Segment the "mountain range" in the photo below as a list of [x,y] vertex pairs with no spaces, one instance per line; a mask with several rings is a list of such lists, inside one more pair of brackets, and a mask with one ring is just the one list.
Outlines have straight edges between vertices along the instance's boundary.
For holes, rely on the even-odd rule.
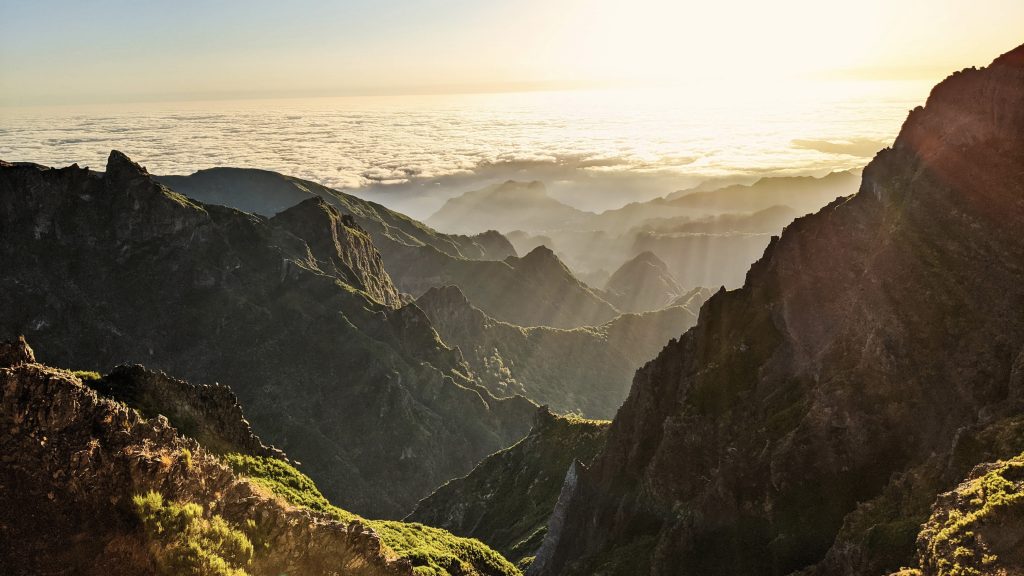
[[49,363],[102,372],[117,364],[137,362],[191,379],[228,384],[242,401],[258,433],[300,461],[330,499],[357,513],[381,517],[400,517],[441,482],[469,471],[480,458],[521,438],[528,431],[535,406],[523,397],[496,399],[467,374],[460,357],[442,343],[418,307],[402,306],[369,235],[350,218],[319,198],[310,198],[270,218],[192,201],[154,181],[145,170],[115,150],[103,175],[76,166],[51,170],[33,165],[0,165],[0,258],[5,264],[0,290],[5,332],[25,334],[40,347]]

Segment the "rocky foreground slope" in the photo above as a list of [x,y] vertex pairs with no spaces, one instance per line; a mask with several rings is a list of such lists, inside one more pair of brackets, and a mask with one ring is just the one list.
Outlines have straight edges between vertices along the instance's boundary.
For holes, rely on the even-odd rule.
[[457,286],[430,289],[416,301],[445,343],[458,349],[477,379],[495,396],[500,398],[520,394],[562,413],[577,412],[589,418],[611,418],[626,397],[633,374],[641,365],[655,356],[671,338],[677,337],[695,324],[700,306],[709,294],[705,291],[693,292],[686,300],[658,311],[641,314],[624,314],[599,326],[563,329],[539,326],[526,328],[493,319],[473,305]]
[[1024,329],[1024,235],[1024,45],[981,69],[958,72],[934,88],[925,107],[912,111],[893,147],[882,151],[865,170],[859,192],[791,224],[749,271],[743,289],[716,294],[703,308],[698,324],[637,373],[629,396],[610,428],[606,447],[562,499],[558,525],[549,532],[531,575],[596,574],[878,574],[914,563],[916,535],[936,494],[954,486],[960,477],[951,472],[984,460],[986,451],[965,442],[996,435],[1005,457],[1024,451],[1021,434],[998,435],[1021,413]]
[[[241,576],[291,574],[356,575],[517,576],[516,568],[485,546],[425,526],[363,519],[327,504],[314,485],[253,435],[230,391],[223,387],[196,386],[134,365],[105,376],[82,374],[91,385],[120,394],[127,403],[98,394],[73,373],[36,363],[32,351],[23,340],[0,344],[0,558],[5,575],[107,574]],[[189,428],[225,452],[210,452],[203,443],[181,433]]]
[[465,373],[460,357],[439,341],[427,318],[414,306],[399,307],[397,293],[367,232],[319,198],[311,198],[269,219],[222,207],[197,203],[154,182],[145,170],[118,152],[112,152],[104,175],[76,167],[53,169],[32,165],[0,165],[0,305],[0,332],[27,334],[53,364],[103,372],[117,364],[140,363],[194,380],[227,384],[240,397],[257,433],[301,462],[330,499],[355,512],[380,517],[402,516],[440,483],[469,471],[481,458],[520,439],[528,431],[535,405],[522,398],[497,400]]

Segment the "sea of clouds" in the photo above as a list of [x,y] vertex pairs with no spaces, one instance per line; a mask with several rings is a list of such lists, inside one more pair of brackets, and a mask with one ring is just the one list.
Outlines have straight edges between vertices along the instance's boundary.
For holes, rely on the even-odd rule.
[[868,98],[840,93],[826,98],[788,98],[721,102],[696,98],[649,98],[629,93],[576,91],[557,93],[156,103],[95,107],[0,108],[0,159],[60,166],[75,163],[101,170],[111,149],[120,149],[156,174],[184,174],[216,166],[252,167],[273,170],[353,192],[424,219],[450,197],[504,179],[543,180],[554,197],[583,209],[599,211],[663,195],[710,179],[749,180],[765,174],[814,174],[863,166],[877,150],[890,143],[909,109],[919,103],[917,94]]

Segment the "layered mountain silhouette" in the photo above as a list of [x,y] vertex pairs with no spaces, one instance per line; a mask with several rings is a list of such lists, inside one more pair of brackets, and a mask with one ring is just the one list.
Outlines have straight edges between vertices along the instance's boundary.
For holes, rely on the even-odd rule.
[[592,214],[569,206],[549,196],[543,183],[538,181],[524,182],[509,180],[482,189],[468,192],[449,200],[434,214],[426,220],[427,224],[441,230],[460,233],[472,233],[480,228],[481,224],[486,222],[488,226],[501,231],[509,231],[521,229],[540,230],[565,227],[583,221]]
[[439,341],[426,316],[415,306],[398,307],[397,293],[367,232],[320,198],[311,198],[270,218],[192,201],[155,182],[145,170],[115,150],[103,175],[75,166],[59,169],[7,164],[0,166],[0,260],[5,264],[0,283],[0,307],[5,311],[0,329],[10,334],[25,333],[43,350],[48,363],[102,371],[118,363],[141,363],[191,379],[228,384],[242,401],[257,433],[301,462],[330,499],[357,513],[380,517],[399,517],[442,482],[469,471],[482,457],[521,438],[528,431],[535,405],[519,396],[498,400],[466,373],[460,357]]
[[703,300],[697,292],[687,300],[661,310],[644,314],[624,314],[600,326],[563,329],[540,326],[526,328],[493,319],[473,305],[456,285],[430,290],[416,301],[445,343],[458,348],[476,378],[495,396],[500,398],[520,394],[560,412],[578,412],[588,417],[607,418],[612,416],[626,397],[633,372],[656,354],[670,339],[678,336],[694,325]]
[[611,275],[604,288],[605,297],[621,310],[629,312],[641,312],[662,309],[684,294],[683,290],[676,282],[665,263],[650,251],[641,253],[625,263]]
[[[1003,548],[988,529],[968,527],[980,516],[951,516],[948,497],[917,538],[937,493],[954,488],[974,464],[1020,454],[1024,339],[1024,237],[1019,233],[1024,211],[1024,45],[995,60],[988,68],[959,71],[934,88],[925,107],[912,110],[892,148],[881,151],[864,171],[859,191],[789,225],[747,274],[743,288],[716,294],[703,306],[699,323],[638,372],[629,396],[609,430],[606,448],[566,488],[530,574],[880,574],[914,564],[919,544],[924,574],[1002,573],[995,568],[1018,565],[1020,548]],[[1013,491],[1020,477],[1007,473],[993,480],[996,491]],[[963,502],[965,512],[987,509],[985,496]],[[958,564],[990,567],[972,572],[952,570]]]
[[[329,504],[313,483],[252,433],[231,391],[225,387],[194,385],[139,366],[121,367],[110,374],[73,373],[37,363],[31,348],[23,340],[0,343],[0,438],[4,462],[0,470],[0,554],[6,574],[200,574],[240,576],[284,573],[326,575],[342,573],[368,576],[430,574],[445,576],[460,574],[515,576],[519,573],[508,561],[479,543],[424,526],[364,519]],[[117,401],[95,390],[117,393]]]
[[399,291],[417,297],[431,288],[457,284],[474,303],[494,317],[521,325],[545,325],[568,328],[603,323],[618,314],[616,310],[581,282],[549,251],[541,251],[518,258],[513,247],[503,235],[493,231],[470,236],[442,234],[420,222],[371,202],[310,182],[262,170],[224,168],[198,171],[190,176],[164,176],[157,179],[191,198],[269,216],[316,195],[337,207],[368,232],[381,253],[385,267]]

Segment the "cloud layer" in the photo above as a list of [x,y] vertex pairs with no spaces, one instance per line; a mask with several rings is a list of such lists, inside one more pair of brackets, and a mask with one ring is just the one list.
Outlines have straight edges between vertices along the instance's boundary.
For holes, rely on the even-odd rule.
[[709,178],[739,177],[768,173],[813,173],[861,166],[872,148],[890,140],[914,102],[890,97],[873,102],[768,102],[760,106],[741,107],[626,98],[581,92],[365,99],[358,98],[136,105],[128,107],[68,110],[64,108],[6,109],[0,120],[0,159],[55,165],[77,163],[101,169],[109,149],[118,148],[159,174],[183,174],[215,166],[260,167],[342,188],[348,188],[421,217],[429,216],[446,198],[497,179],[542,179],[556,197],[585,209],[602,210],[664,194]]

